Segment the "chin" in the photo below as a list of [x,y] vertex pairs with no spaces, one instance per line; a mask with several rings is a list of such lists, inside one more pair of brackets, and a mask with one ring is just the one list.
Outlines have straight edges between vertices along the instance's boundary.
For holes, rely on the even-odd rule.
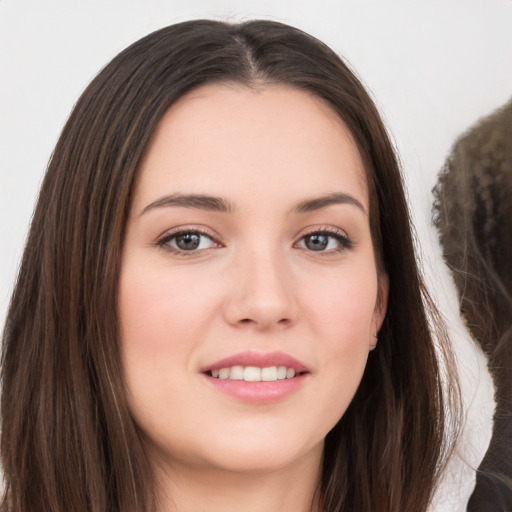
[[320,461],[323,450],[323,438],[317,443],[306,443],[302,440],[290,436],[280,437],[268,434],[261,434],[257,437],[236,439],[232,437],[209,445],[208,449],[201,450],[204,455],[204,459],[207,465],[226,471],[240,473],[264,473],[278,471],[294,465],[305,459],[313,458]]
[[[200,443],[196,443],[192,446],[184,442],[173,442],[171,446],[152,446],[152,450],[156,450],[159,456],[157,458],[164,462],[167,467],[174,467],[177,471],[181,467],[202,471],[217,471],[243,474],[270,473],[292,467],[304,461],[312,460],[320,462],[323,450],[323,439],[316,443],[305,443],[299,438],[287,436],[283,438],[269,433],[262,433],[258,436],[239,436],[229,435],[216,437],[205,433]],[[209,444],[204,444],[207,439]]]

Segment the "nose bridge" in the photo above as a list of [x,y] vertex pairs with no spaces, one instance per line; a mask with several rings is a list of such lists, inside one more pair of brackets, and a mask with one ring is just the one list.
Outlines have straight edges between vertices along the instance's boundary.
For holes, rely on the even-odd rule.
[[293,290],[293,280],[285,252],[279,246],[262,240],[245,248],[237,257],[234,270],[232,293],[229,299],[229,318],[231,323],[256,325],[260,328],[268,328],[274,325],[289,325],[295,318],[295,298]]

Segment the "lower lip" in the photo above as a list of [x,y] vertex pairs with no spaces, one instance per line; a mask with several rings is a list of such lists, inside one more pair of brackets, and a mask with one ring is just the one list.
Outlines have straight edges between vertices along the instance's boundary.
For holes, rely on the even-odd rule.
[[206,374],[202,374],[208,383],[216,389],[241,401],[246,403],[257,404],[268,404],[278,402],[295,393],[305,384],[309,374],[305,373],[290,379],[271,381],[248,382],[241,380],[235,380],[214,378]]

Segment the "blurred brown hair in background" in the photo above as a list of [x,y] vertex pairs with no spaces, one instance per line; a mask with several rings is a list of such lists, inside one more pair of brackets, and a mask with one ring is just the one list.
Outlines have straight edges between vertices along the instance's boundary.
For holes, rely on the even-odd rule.
[[476,486],[468,505],[469,512],[497,512],[512,510],[512,100],[506,105],[480,121],[457,141],[441,172],[435,189],[434,220],[438,229],[445,259],[452,272],[459,294],[461,312],[473,337],[477,341],[488,358],[488,366],[494,382],[496,406],[493,422],[492,438],[487,452],[478,470]]

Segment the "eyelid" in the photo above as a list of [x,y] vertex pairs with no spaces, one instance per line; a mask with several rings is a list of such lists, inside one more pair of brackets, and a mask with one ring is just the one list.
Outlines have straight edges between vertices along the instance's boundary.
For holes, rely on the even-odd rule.
[[218,247],[222,247],[224,246],[217,234],[204,226],[196,225],[184,225],[182,226],[178,226],[167,230],[157,237],[155,241],[155,245],[174,254],[189,256],[197,255],[215,247],[185,251],[179,249],[168,245],[168,242],[179,235],[191,233],[196,233],[202,236],[208,237]]
[[[224,247],[220,236],[207,227],[199,225],[182,225],[167,230],[158,236],[155,241],[155,245],[174,254],[188,256],[194,256],[214,248]],[[323,251],[318,251],[318,254],[330,254],[336,252],[342,252],[352,248],[354,244],[352,239],[343,229],[330,225],[321,225],[317,226],[311,226],[306,228],[295,237],[296,240],[293,245],[295,246],[306,237],[316,234],[329,236],[335,238],[340,244],[340,248]],[[210,247],[201,249],[195,249],[186,251],[169,245],[169,241],[181,234],[195,233],[208,238],[213,241],[214,247]]]
[[338,227],[332,225],[324,224],[319,225],[309,226],[300,231],[297,237],[303,237],[312,234],[321,233],[336,234],[344,237],[348,239],[350,238],[346,231]]
[[327,235],[336,238],[342,246],[340,249],[325,251],[318,251],[318,254],[330,254],[334,252],[342,252],[345,250],[351,249],[354,245],[353,239],[349,236],[347,232],[340,228],[330,225],[321,225],[317,226],[312,226],[305,229],[297,235],[295,245],[297,244],[306,237],[316,234]]

